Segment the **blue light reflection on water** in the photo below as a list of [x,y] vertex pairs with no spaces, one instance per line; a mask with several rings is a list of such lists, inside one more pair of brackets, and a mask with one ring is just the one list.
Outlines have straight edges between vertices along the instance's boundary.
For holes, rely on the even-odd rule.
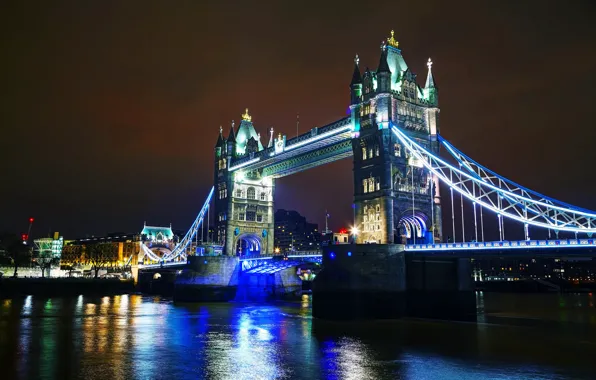
[[[38,298],[34,297],[0,301],[0,364],[9,378],[42,378],[213,379],[473,379],[547,379],[590,378],[584,358],[592,358],[596,350],[593,335],[584,335],[579,343],[573,335],[556,336],[556,332],[516,326],[481,325],[429,322],[400,322],[336,324],[311,320],[308,296],[301,303],[268,305],[230,304],[174,304],[168,299],[135,295],[111,297]],[[574,346],[578,351],[570,354]]]

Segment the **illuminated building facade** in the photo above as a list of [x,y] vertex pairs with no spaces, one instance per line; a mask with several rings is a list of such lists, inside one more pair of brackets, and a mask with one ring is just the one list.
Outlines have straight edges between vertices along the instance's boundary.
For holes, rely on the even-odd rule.
[[432,62],[428,61],[428,72],[425,87],[420,87],[416,82],[416,76],[406,64],[392,32],[390,37],[381,46],[381,56],[376,72],[366,68],[361,75],[358,56],[356,56],[351,85],[351,121],[354,126],[353,157],[357,236],[357,243],[381,243],[432,242],[434,229],[434,239],[441,241],[441,213],[438,183],[420,163],[404,149],[390,128],[395,125],[408,132],[417,142],[438,153],[438,103],[437,90],[431,70]]
[[265,176],[259,171],[229,173],[228,169],[233,158],[253,155],[263,149],[259,134],[256,132],[247,108],[236,132],[233,121],[227,140],[223,136],[223,132],[221,128],[215,150],[215,229],[213,238],[215,243],[223,245],[227,255],[234,255],[257,254],[274,251],[273,231],[274,227],[273,205],[274,187],[274,182],[273,178]]
[[280,252],[284,253],[293,249],[299,251],[318,249],[321,241],[321,235],[318,230],[318,224],[307,222],[305,217],[301,215],[296,211],[280,209],[275,212],[275,230],[274,237],[276,251],[278,247]]
[[106,259],[107,263],[106,267],[122,267],[132,264],[130,257],[138,257],[140,240],[141,236],[136,234],[113,233],[106,236],[85,238],[75,240],[67,242],[62,249],[61,266],[78,266],[85,267],[87,261],[85,256],[87,247],[94,244],[105,243],[109,243],[115,246],[113,256]]

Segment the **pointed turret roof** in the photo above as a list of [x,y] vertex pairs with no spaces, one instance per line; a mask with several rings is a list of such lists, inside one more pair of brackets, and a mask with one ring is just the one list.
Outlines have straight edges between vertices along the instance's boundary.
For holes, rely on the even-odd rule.
[[236,135],[236,149],[239,154],[244,154],[248,140],[252,137],[257,141],[258,145],[258,151],[262,150],[263,148],[262,144],[254,127],[252,122],[252,118],[249,114],[247,108],[245,112],[242,116],[242,120]]
[[354,61],[355,62],[353,76],[351,81],[351,85],[360,84],[362,83],[362,77],[359,68],[358,63],[359,65],[359,58],[357,54]]
[[385,45],[383,43],[382,47],[382,51],[378,67],[376,72],[379,73],[391,73],[391,71],[387,62],[387,49]]
[[225,145],[223,134],[223,130],[222,126],[220,126],[219,130],[218,141],[217,139],[216,147],[220,147],[224,145]]
[[227,142],[234,142],[236,141],[235,137],[234,126],[234,121],[232,121],[229,134],[227,140]]
[[436,86],[433,74],[432,73],[432,65],[433,63],[431,59],[429,57],[427,64],[428,69],[428,73],[426,81],[425,88],[436,88]]

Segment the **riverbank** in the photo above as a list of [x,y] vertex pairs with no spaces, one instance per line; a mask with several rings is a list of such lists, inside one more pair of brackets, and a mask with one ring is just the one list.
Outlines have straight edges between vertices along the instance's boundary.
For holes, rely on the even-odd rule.
[[133,280],[107,279],[64,278],[2,278],[0,281],[0,296],[31,295],[56,296],[85,295],[96,295],[106,296],[110,295],[134,293],[135,289]]
[[521,280],[517,281],[496,281],[476,282],[476,290],[478,291],[504,293],[590,293],[596,291],[596,284],[592,283],[580,283],[578,284],[566,281],[560,280],[547,281],[543,280]]

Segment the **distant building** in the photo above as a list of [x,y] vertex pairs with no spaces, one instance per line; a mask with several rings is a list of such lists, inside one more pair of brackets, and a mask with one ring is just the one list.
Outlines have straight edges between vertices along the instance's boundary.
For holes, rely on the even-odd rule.
[[318,249],[320,244],[321,238],[317,224],[307,222],[305,217],[300,214],[296,211],[280,209],[275,212],[274,219],[275,223],[274,244],[276,249],[283,253],[292,250],[305,250]]
[[577,283],[596,282],[596,259],[590,258],[543,258],[521,259],[493,258],[472,259],[474,277],[476,281],[515,281],[529,279],[539,279],[553,280],[558,279]]
[[62,250],[60,263],[62,268],[73,267],[79,267],[82,269],[88,269],[88,257],[86,257],[86,253],[89,246],[102,243],[111,243],[115,248],[112,257],[106,258],[107,263],[106,267],[122,267],[131,264],[129,259],[139,251],[139,247],[140,235],[136,234],[116,232],[118,233],[110,233],[105,236],[96,237],[94,236],[65,242]]

